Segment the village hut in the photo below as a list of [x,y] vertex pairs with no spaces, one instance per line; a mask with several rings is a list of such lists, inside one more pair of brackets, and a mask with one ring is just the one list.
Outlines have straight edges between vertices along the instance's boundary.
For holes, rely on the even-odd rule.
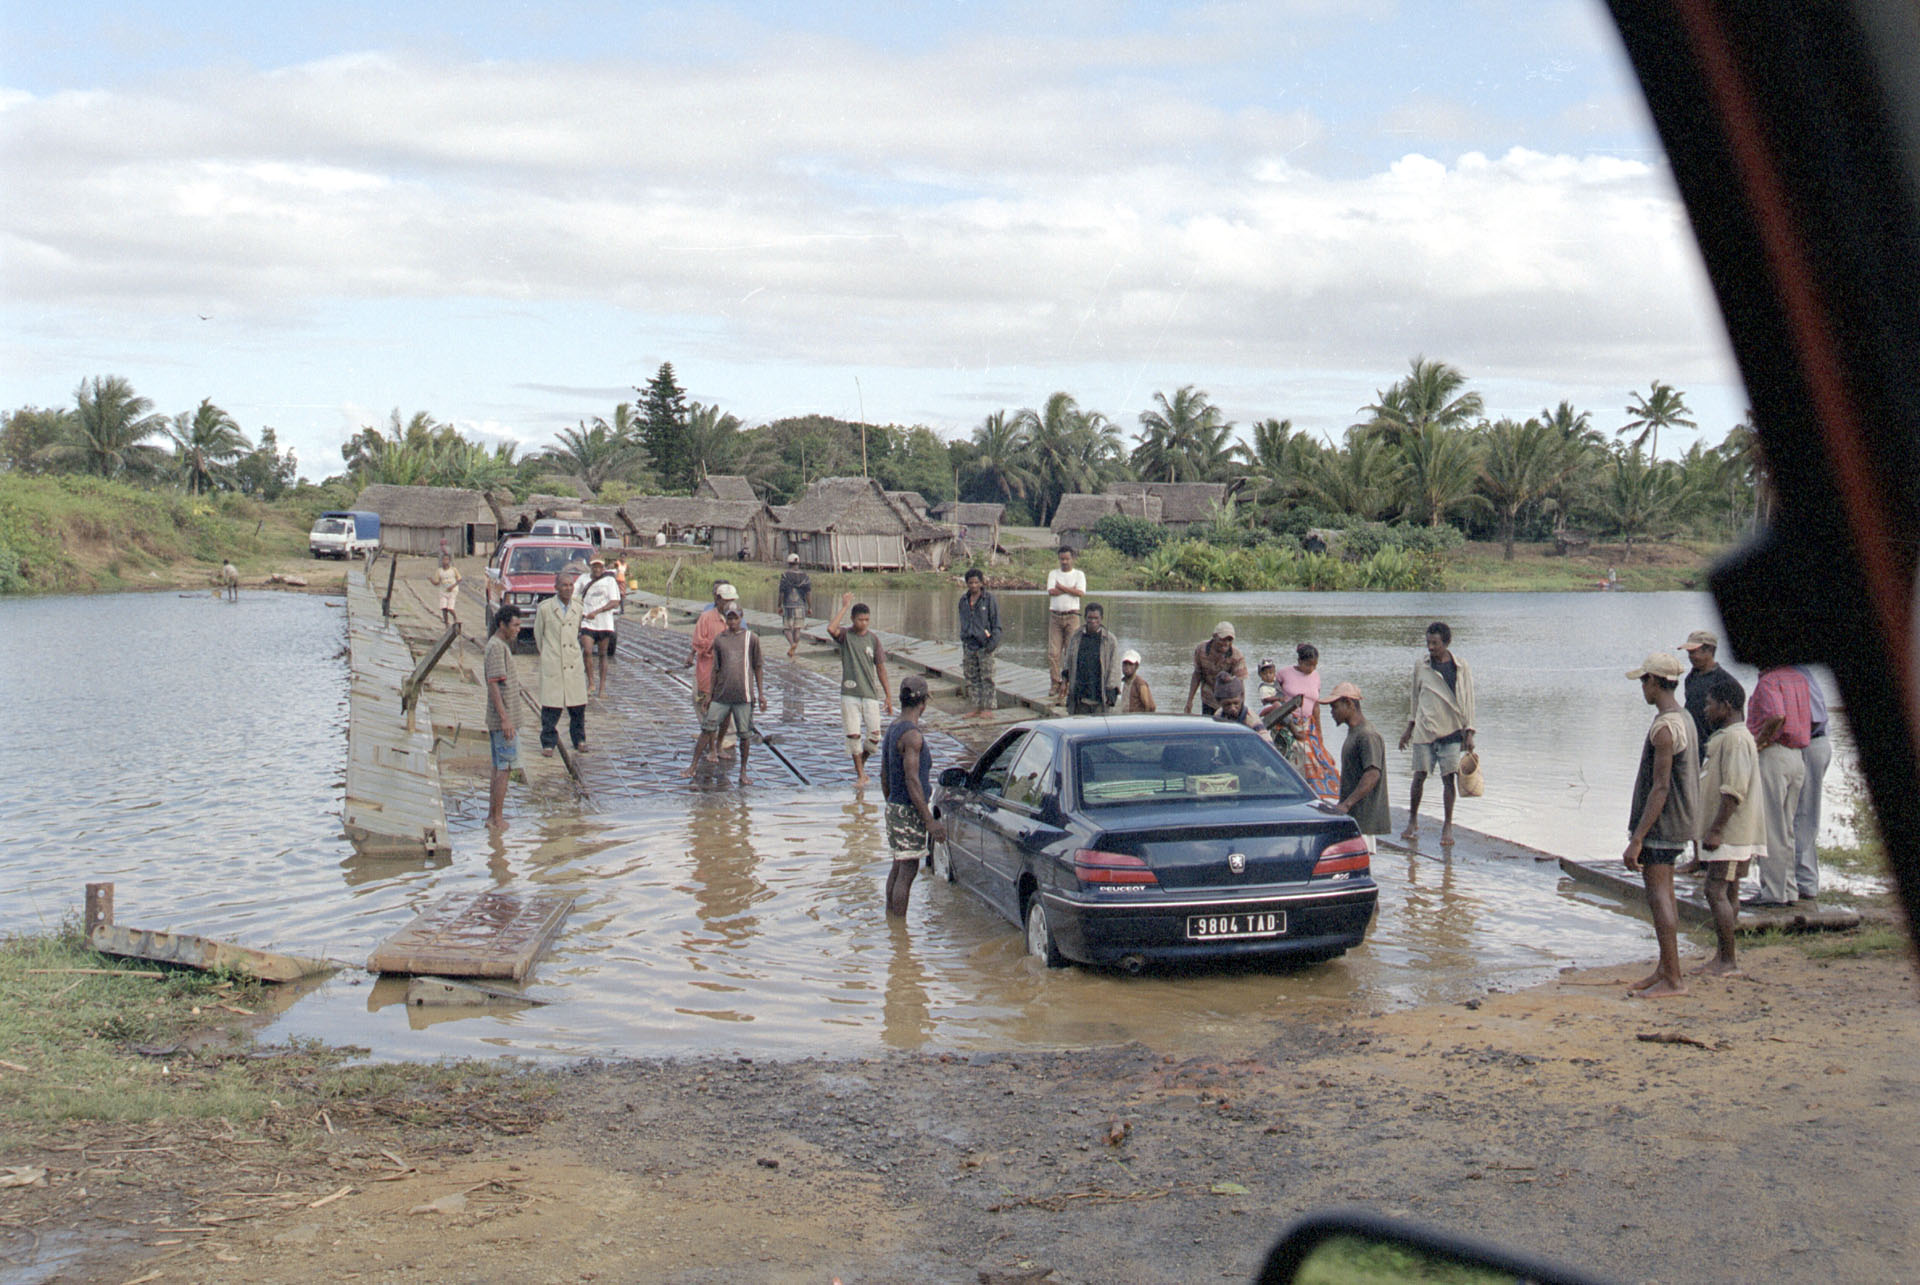
[[749,480],[743,475],[708,475],[693,492],[695,498],[743,502],[755,502],[760,498],[755,492]]
[[704,497],[642,496],[631,499],[617,508],[618,520],[630,534],[630,543],[645,548],[653,545],[657,534],[664,534],[668,544],[691,543],[708,545],[715,559],[739,560],[744,549],[747,561],[771,561],[775,545],[772,529],[772,513],[761,500],[718,500]]
[[458,556],[488,553],[497,540],[496,517],[487,497],[475,489],[379,484],[365,486],[353,508],[377,513],[381,520],[381,546],[384,551],[402,554],[437,555],[444,550]]
[[877,482],[863,478],[842,477],[816,480],[802,497],[788,507],[776,531],[783,545],[779,553],[796,552],[805,566],[834,570],[943,569],[950,561],[953,532],[919,517],[906,501],[893,499]]
[[1106,494],[1066,493],[1060,500],[1050,524],[1058,549],[1084,549],[1089,542],[1094,528],[1102,518],[1114,514],[1140,518],[1157,523],[1162,520],[1162,507],[1159,497],[1144,493]]
[[1173,535],[1186,535],[1212,522],[1215,514],[1241,489],[1244,481],[1238,480],[1232,483],[1162,483],[1120,482],[1110,486],[1107,493],[1115,495],[1151,495],[1161,501],[1160,521]]
[[962,549],[970,557],[991,557],[999,545],[999,529],[1005,506],[997,503],[965,503],[957,501],[946,501],[932,508],[932,516],[935,521],[946,525],[956,533],[956,557],[960,556]]

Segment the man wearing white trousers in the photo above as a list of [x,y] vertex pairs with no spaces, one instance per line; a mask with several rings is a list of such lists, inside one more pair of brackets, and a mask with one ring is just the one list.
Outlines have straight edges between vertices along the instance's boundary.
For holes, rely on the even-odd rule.
[[1741,903],[1746,906],[1779,909],[1796,903],[1796,827],[1807,770],[1802,751],[1811,743],[1811,701],[1807,679],[1793,666],[1781,666],[1762,671],[1748,702],[1747,723],[1759,748],[1759,773],[1762,783],[1766,854],[1756,860],[1760,875],[1760,894]]
[[1796,853],[1794,875],[1799,901],[1816,902],[1819,890],[1817,843],[1821,819],[1823,780],[1832,759],[1831,742],[1828,738],[1828,710],[1823,688],[1808,666],[1794,666],[1805,679],[1809,692],[1811,739],[1801,755],[1806,769],[1795,821]]

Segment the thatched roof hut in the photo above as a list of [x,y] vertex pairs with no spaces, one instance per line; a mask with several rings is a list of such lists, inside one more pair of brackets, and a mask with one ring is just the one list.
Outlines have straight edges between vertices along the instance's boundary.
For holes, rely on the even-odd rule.
[[797,553],[804,565],[829,569],[938,569],[947,565],[954,533],[923,518],[904,499],[896,499],[870,478],[823,478],[811,484],[804,495],[786,508],[777,528],[789,551]]
[[694,497],[727,501],[753,502],[759,499],[748,479],[741,475],[708,475],[694,491]]
[[946,501],[932,508],[932,519],[957,531],[959,546],[973,556],[991,556],[998,547],[999,529],[1005,506],[998,503],[965,503],[957,501]]
[[656,536],[664,536],[666,543],[692,542],[709,544],[715,558],[737,559],[744,548],[748,560],[769,561],[773,551],[771,512],[761,500],[719,500],[705,497],[643,496],[631,499],[617,508],[618,519],[631,533],[631,542],[643,547],[656,544]]
[[1115,495],[1150,495],[1158,498],[1163,506],[1159,520],[1172,530],[1181,534],[1196,526],[1211,522],[1214,516],[1242,486],[1242,480],[1231,483],[1166,483],[1118,482],[1109,487],[1108,493]]
[[497,522],[486,497],[474,489],[376,484],[365,486],[353,507],[380,514],[382,550],[405,554],[438,555],[443,549],[459,557],[483,552],[497,540]]
[[1105,494],[1069,493],[1063,496],[1049,525],[1055,536],[1057,548],[1082,549],[1088,543],[1093,529],[1102,518],[1114,514],[1136,517],[1157,523],[1162,522],[1162,504],[1157,496],[1143,493]]

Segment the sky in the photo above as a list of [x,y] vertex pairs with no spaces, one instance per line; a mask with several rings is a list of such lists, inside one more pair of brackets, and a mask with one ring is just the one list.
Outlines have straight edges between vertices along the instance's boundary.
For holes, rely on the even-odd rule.
[[[1706,439],[1717,444],[1748,404],[1657,138],[1599,1],[1263,0],[1259,3],[605,4],[132,4],[3,2],[0,14],[0,406],[67,405],[84,377],[119,373],[168,414],[214,399],[251,434],[271,425],[313,479],[339,471],[341,442],[398,407],[536,450],[562,428],[606,416],[668,361],[691,397],[755,422],[810,412],[966,434],[990,411],[1038,405],[1060,388],[1132,430],[1157,393],[1197,384],[1240,426],[1272,415],[1333,440],[1419,355],[1459,366],[1495,416],[1524,417],[1567,398],[1610,433],[1655,378],[1682,388]],[[1695,435],[1662,437],[1669,456]]]

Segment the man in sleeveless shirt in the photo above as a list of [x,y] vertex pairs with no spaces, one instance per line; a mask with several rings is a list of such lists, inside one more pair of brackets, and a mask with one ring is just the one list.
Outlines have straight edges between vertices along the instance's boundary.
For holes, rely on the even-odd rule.
[[1629,989],[1648,999],[1687,994],[1679,963],[1674,875],[1676,861],[1696,834],[1696,807],[1698,788],[1698,756],[1693,745],[1694,727],[1676,692],[1688,666],[1670,653],[1654,652],[1626,676],[1639,682],[1643,699],[1658,711],[1643,743],[1632,799],[1629,840],[1622,858],[1628,870],[1642,872],[1659,950],[1659,963],[1655,971]]
[[945,842],[944,824],[933,815],[930,804],[930,754],[919,723],[928,699],[928,685],[920,676],[910,676],[900,685],[900,715],[890,724],[880,748],[887,840],[893,859],[886,883],[887,914],[904,918],[908,909],[910,888],[922,859],[929,855],[932,842]]

